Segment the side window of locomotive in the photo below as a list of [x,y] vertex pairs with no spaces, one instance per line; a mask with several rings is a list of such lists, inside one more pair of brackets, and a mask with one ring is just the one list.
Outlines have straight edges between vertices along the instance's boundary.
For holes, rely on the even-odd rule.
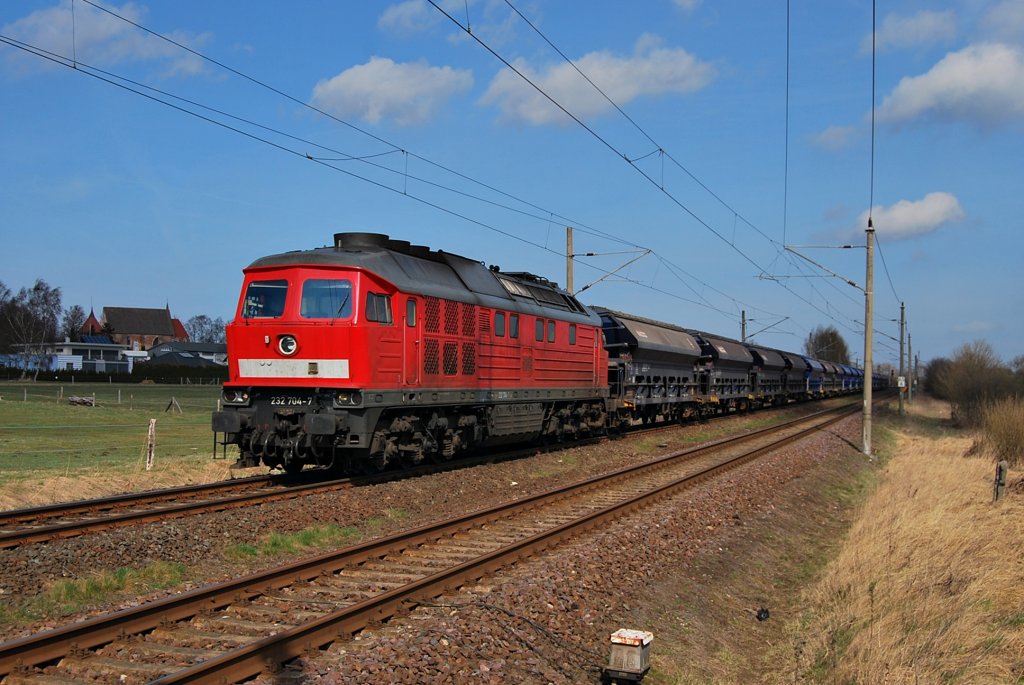
[[516,340],[519,336],[519,315],[514,313],[510,314],[509,321],[509,337]]
[[576,345],[577,335],[577,331],[576,324],[570,324],[569,329],[569,345]]
[[535,324],[535,337],[537,342],[543,342],[544,338],[544,319],[537,318]]
[[283,279],[261,281],[251,281],[247,288],[242,312],[243,318],[277,318],[283,314],[288,285],[287,281]]
[[494,335],[497,337],[505,337],[506,321],[506,316],[504,312],[495,312],[494,331]]
[[381,294],[367,293],[365,312],[365,317],[367,321],[377,322],[385,324],[391,324],[393,320],[392,315],[391,300],[390,296]]
[[547,322],[547,338],[548,342],[555,342],[555,323],[552,319]]
[[406,322],[408,327],[415,327],[417,322],[416,318],[417,314],[416,299],[410,298],[407,302]]
[[352,293],[352,283],[346,279],[309,279],[304,282],[302,289],[302,295],[300,305],[300,317],[310,319],[343,319],[351,316],[352,310],[351,297]]

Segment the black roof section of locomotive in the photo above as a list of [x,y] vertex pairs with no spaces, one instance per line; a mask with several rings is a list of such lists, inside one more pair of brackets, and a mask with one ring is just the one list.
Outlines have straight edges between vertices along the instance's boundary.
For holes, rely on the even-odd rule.
[[659,358],[670,355],[674,358],[682,357],[697,361],[703,352],[691,333],[677,326],[601,307],[591,307],[595,312],[607,318],[614,324],[614,328],[604,325],[606,342],[613,351],[616,345],[625,345],[640,352]]
[[[393,240],[382,234],[358,233],[335,234],[335,245],[272,255],[255,260],[248,268],[257,268],[307,265],[312,266],[359,267],[377,275],[393,284],[400,291],[484,306],[598,326],[596,318],[569,295],[543,278],[523,273],[503,273],[474,260],[452,253],[411,245],[407,241]],[[510,293],[498,278],[522,284],[519,294]]]

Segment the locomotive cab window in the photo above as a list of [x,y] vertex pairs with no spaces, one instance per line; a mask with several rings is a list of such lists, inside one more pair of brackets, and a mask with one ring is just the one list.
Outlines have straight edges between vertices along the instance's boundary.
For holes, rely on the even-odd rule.
[[509,337],[516,340],[519,336],[519,315],[514,313],[509,315]]
[[416,318],[417,314],[416,300],[410,297],[407,301],[406,323],[408,327],[415,327],[417,322]]
[[544,319],[537,318],[535,324],[535,337],[537,342],[543,342],[544,338]]
[[569,329],[569,345],[576,345],[577,335],[577,331],[576,324],[570,324]]
[[341,319],[348,318],[352,312],[351,296],[352,292],[352,286],[351,281],[344,279],[310,279],[303,282],[300,306],[300,317],[310,319]]
[[494,329],[494,333],[496,337],[504,337],[506,329],[506,316],[504,312],[495,312]]
[[556,338],[555,331],[556,333],[556,325],[554,320],[548,320],[547,325],[547,338],[548,342],[555,342]]
[[393,320],[392,314],[391,299],[389,295],[371,293],[367,293],[365,311],[365,320],[386,324],[391,324]]
[[276,280],[253,281],[247,286],[243,307],[243,318],[277,318],[283,314],[288,286],[288,282],[283,279],[274,279]]

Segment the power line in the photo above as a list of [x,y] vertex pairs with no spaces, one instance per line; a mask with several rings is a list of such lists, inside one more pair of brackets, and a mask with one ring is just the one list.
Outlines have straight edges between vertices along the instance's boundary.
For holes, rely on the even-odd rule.
[[[146,92],[143,88],[229,118],[293,139],[302,140],[288,134],[158,90],[91,66],[80,61],[72,63],[64,57],[0,34],[1,42],[74,70],[77,72],[192,116],[198,119],[241,135],[279,150],[314,162],[324,167],[371,184],[385,190],[399,194],[449,215],[555,255],[562,256],[560,252],[543,245],[413,194],[332,164],[327,160],[315,158],[303,151],[295,150],[266,138],[189,109]],[[676,293],[660,289],[636,279],[623,278],[624,281],[712,311],[723,313],[721,309],[712,305],[706,301],[702,302],[683,297]],[[581,260],[581,264],[601,273],[613,273]],[[767,311],[760,308],[754,308],[760,311]],[[354,158],[346,156],[346,160]]]
[[[293,102],[318,113],[335,121],[376,141],[389,146],[393,148],[392,152],[400,151],[408,157],[413,157],[428,164],[492,191],[538,210],[547,212],[551,216],[557,216],[584,233],[589,233],[598,237],[628,245],[642,249],[649,249],[629,242],[603,231],[591,227],[584,223],[542,208],[528,201],[508,193],[488,184],[454,170],[446,166],[420,156],[405,149],[387,140],[349,122],[333,115],[321,109],[307,103],[289,94],[224,63],[195,50],[158,32],[152,30],[107,8],[101,6],[90,0],[81,0],[91,6],[106,13],[151,35],[161,39],[191,54],[218,66],[238,76],[275,93]],[[541,218],[523,211],[469,194],[423,179],[415,179],[421,182],[445,189],[451,192],[492,204],[492,205],[520,213],[535,218]],[[680,164],[670,157],[671,161],[681,168],[710,193],[717,198],[721,202],[725,203],[699,180]],[[376,155],[365,156],[360,158],[354,156],[346,155],[346,160],[351,159],[357,161],[371,157]],[[760,311],[766,311],[749,303],[743,305]],[[468,5],[466,9],[467,15],[467,26],[465,30],[472,35],[468,28]],[[744,218],[743,221],[760,232],[760,231]],[[398,173],[386,167],[378,167],[394,173]],[[736,298],[729,297],[733,302],[737,302]],[[620,109],[623,115],[629,117]],[[632,161],[638,161],[644,157]],[[708,225],[708,229],[714,230]]]
[[875,241],[875,245],[878,250],[883,265],[883,269],[885,272],[893,295],[897,302],[902,302],[895,289],[891,275],[888,269],[884,254],[881,248],[881,244],[876,230]]
[[[761,274],[766,274],[766,270],[691,210],[641,169],[627,156],[588,126],[481,39],[442,8],[433,0],[428,0],[433,7],[473,38],[476,42],[558,108],[614,153],[625,161],[682,209],[758,269]],[[665,152],[663,148],[629,116],[570,59],[514,7],[509,0],[504,0],[510,7],[619,112],[666,156],[723,205],[734,212],[735,216],[741,216],[736,211],[681,164]],[[785,289],[818,310],[837,323],[841,323],[833,316],[797,294],[791,289],[783,285]],[[765,234],[753,224],[744,218],[740,217],[752,228],[773,244],[778,252],[782,252],[778,243]],[[788,15],[787,15],[787,117],[788,113]]]

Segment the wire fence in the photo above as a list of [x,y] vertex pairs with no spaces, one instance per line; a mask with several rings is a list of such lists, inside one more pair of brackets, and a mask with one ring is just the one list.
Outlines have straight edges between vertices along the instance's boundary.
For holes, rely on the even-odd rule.
[[164,457],[213,458],[214,436],[211,426],[211,413],[219,408],[220,386],[193,384],[124,384],[110,383],[0,382],[0,476],[51,469],[72,470],[133,464],[147,453],[150,419],[156,419],[156,451]]

